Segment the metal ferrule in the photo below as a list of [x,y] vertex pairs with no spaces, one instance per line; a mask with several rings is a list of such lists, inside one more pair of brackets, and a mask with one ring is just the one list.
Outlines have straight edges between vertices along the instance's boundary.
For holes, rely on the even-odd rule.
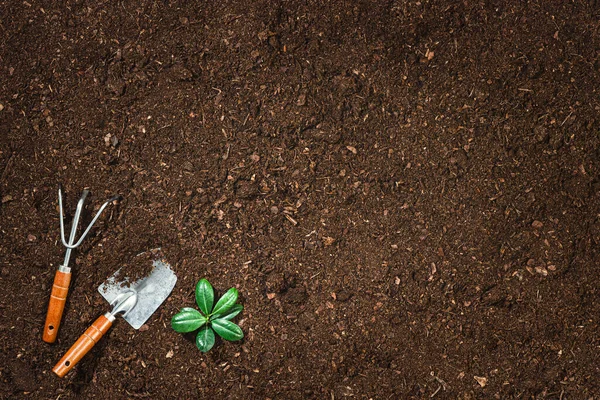
[[71,273],[71,268],[63,264],[62,264],[58,267],[58,271],[60,272],[67,273]]
[[105,313],[104,315],[111,323],[114,322],[115,318],[115,316],[110,312]]

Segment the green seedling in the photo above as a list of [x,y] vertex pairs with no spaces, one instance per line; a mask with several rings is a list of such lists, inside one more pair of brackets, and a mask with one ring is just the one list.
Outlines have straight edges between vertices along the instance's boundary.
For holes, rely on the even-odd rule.
[[186,307],[173,317],[171,323],[172,328],[177,332],[182,333],[186,333],[199,330],[196,337],[196,344],[201,352],[207,352],[214,346],[215,340],[215,332],[222,338],[228,341],[236,341],[242,339],[244,336],[242,329],[231,320],[243,310],[242,304],[235,304],[238,298],[238,292],[236,288],[230,288],[214,305],[214,290],[210,283],[205,279],[201,279],[197,284],[195,290],[195,296],[196,302],[201,312],[193,308]]

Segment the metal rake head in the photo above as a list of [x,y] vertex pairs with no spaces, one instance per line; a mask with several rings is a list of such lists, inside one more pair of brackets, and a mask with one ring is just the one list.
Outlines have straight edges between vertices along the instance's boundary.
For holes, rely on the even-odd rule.
[[67,243],[65,235],[63,211],[62,196],[62,185],[59,185],[58,191],[58,195],[60,218],[60,222],[61,240],[64,246],[69,250],[77,248],[80,245],[104,210],[110,203],[121,198],[120,194],[109,199],[104,203],[102,205],[94,217],[77,242],[75,242],[75,238],[80,217],[82,212],[85,199],[89,193],[89,189],[85,188],[77,204],[71,227],[69,240]]

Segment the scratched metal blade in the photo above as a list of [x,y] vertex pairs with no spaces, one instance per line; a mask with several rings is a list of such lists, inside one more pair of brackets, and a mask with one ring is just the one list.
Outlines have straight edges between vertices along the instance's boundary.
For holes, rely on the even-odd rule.
[[128,278],[117,278],[120,270],[116,272],[105,282],[99,286],[98,291],[110,304],[119,293],[133,289],[137,292],[138,299],[135,306],[124,318],[133,328],[138,329],[143,325],[158,308],[170,294],[175,285],[177,278],[169,264],[161,260],[155,260],[153,263],[154,268],[150,275],[146,277],[130,283]]

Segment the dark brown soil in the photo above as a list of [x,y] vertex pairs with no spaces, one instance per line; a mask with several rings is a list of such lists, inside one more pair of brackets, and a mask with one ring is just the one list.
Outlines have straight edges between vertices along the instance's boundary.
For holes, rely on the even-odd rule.
[[[283,2],[279,1],[148,2],[20,1],[0,2],[0,340],[0,392],[3,397],[47,399],[92,398],[339,399],[343,398],[418,399],[587,399],[600,397],[600,290],[597,263],[600,251],[600,6],[598,1]],[[109,335],[63,380],[56,378],[50,369],[93,320],[108,309],[95,288],[123,264],[154,247],[160,247],[180,278],[171,296],[139,332],[119,319]],[[73,258],[74,279],[57,344],[49,345],[40,340],[53,276],[65,253],[60,243],[56,191],[62,182],[70,217],[82,188],[91,187],[87,220],[100,203],[114,194],[124,195],[120,204],[110,207]],[[206,276],[220,293],[235,285],[246,310],[237,318],[247,337],[240,343],[219,343],[206,356],[168,324],[179,308],[194,305],[194,284]]]

